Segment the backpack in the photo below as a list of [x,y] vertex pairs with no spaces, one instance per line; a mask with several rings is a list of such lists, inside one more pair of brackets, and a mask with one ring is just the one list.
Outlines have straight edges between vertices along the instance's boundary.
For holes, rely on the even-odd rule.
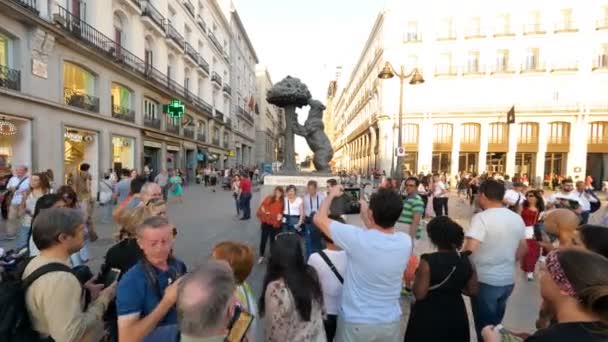
[[[72,269],[67,265],[59,263],[52,263],[44,265],[37,269],[24,279],[20,280],[26,265],[34,258],[31,258],[20,265],[20,270],[4,277],[0,285],[0,336],[2,336],[4,341],[11,342],[28,342],[41,341],[40,334],[33,329],[26,306],[25,295],[28,288],[40,277],[51,272],[67,272],[72,273]],[[53,339],[44,339],[48,341]]]

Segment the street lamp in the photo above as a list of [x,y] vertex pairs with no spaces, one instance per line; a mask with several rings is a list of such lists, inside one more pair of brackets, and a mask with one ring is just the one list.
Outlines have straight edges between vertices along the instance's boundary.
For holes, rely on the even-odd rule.
[[[403,103],[404,81],[411,77],[409,84],[413,85],[423,83],[425,82],[422,75],[416,67],[409,73],[405,74],[405,66],[401,64],[399,74],[395,71],[391,64],[387,61],[378,76],[378,78],[384,80],[392,78],[395,76],[399,77],[400,81],[399,111],[398,122],[398,147],[402,147],[402,129]],[[392,172],[392,176],[395,177],[402,178],[403,174],[402,170],[403,164],[403,156],[398,156],[397,162],[398,168]],[[397,151],[393,151],[393,158],[396,152]]]

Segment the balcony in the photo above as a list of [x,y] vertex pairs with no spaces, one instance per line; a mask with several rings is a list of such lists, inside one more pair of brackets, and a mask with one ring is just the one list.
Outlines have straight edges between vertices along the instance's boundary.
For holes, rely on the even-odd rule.
[[184,137],[192,139],[194,139],[195,134],[194,133],[194,129],[191,127],[186,127],[183,129],[183,133]]
[[236,113],[246,120],[253,124],[254,122],[254,120],[252,116],[242,108],[239,106],[237,106]]
[[199,54],[198,59],[198,63],[197,63],[199,67],[198,70],[203,72],[202,73],[206,76],[209,76],[209,65],[207,61],[203,58],[203,56]]
[[560,63],[556,63],[556,65],[552,66],[551,71],[552,72],[574,72],[578,70],[578,62],[573,60],[574,61],[568,61]]
[[126,8],[130,11],[134,13],[140,14],[141,13],[141,9],[139,0],[120,0],[120,4],[121,2],[124,6]]
[[228,96],[231,96],[231,88],[228,84],[224,84],[223,89],[223,93]]
[[5,88],[13,90],[20,91],[20,84],[21,78],[20,71],[18,70],[11,69],[5,66],[0,65],[0,88]]
[[146,73],[146,65],[144,61],[108,37],[103,34],[81,19],[73,15],[63,7],[58,6],[58,13],[53,14],[53,21],[63,29],[89,46],[99,51],[101,56],[105,56],[122,65],[137,72],[144,74]]
[[206,142],[206,138],[205,134],[199,133],[197,135],[197,140],[201,142]]
[[112,107],[112,117],[125,121],[134,123],[135,121],[135,113],[132,109],[113,104]]
[[208,33],[208,35],[213,44],[220,52],[221,53],[223,53],[223,49],[222,46],[219,41],[211,30],[209,30]]
[[166,130],[169,134],[170,133],[178,135],[179,133],[179,126],[173,124],[168,121],[166,126]]
[[213,71],[212,74],[211,80],[214,85],[215,86],[219,89],[223,88],[222,87],[222,79],[217,72]]
[[11,0],[14,2],[20,5],[29,11],[30,11],[36,14],[37,15],[39,15],[39,12],[37,8],[37,0]]
[[608,17],[603,17],[605,18],[599,19],[596,22],[596,30],[603,30],[608,29]]
[[523,34],[526,35],[539,35],[546,34],[546,31],[541,23],[531,23],[529,24],[525,24],[523,30]]
[[445,41],[456,40],[457,38],[455,30],[451,30],[447,32],[439,32],[437,35],[437,40],[440,41]]
[[492,66],[492,69],[491,74],[510,74],[515,73],[515,67],[512,65],[508,63],[496,63],[498,64]]
[[165,19],[161,13],[155,8],[149,0],[141,0],[142,12],[142,22],[146,27],[160,36],[164,35],[166,30]]
[[213,114],[213,107],[204,100],[198,97],[196,97],[194,102],[196,106],[200,109],[206,114],[210,116],[214,115]]
[[195,10],[194,6],[190,0],[183,0],[183,3],[186,8],[187,11],[194,19],[195,15]]
[[440,67],[436,68],[435,75],[437,77],[449,77],[456,76],[458,73],[458,68],[455,66],[450,66],[446,67]]
[[486,36],[482,31],[480,27],[473,27],[475,28],[470,28],[466,30],[464,39],[474,39],[485,38]]
[[405,37],[405,41],[408,43],[412,43],[421,42],[422,40],[422,34],[418,32],[407,32]]
[[214,137],[212,140],[212,144],[218,146],[220,146],[220,141],[219,137]]
[[577,32],[580,30],[576,27],[576,23],[572,20],[567,20],[560,23],[556,24],[554,33],[564,33],[573,32]]
[[196,66],[198,63],[199,59],[199,55],[193,47],[187,42],[185,43],[185,47],[186,57],[187,55],[186,61],[190,63],[192,66]]
[[596,59],[593,61],[593,65],[592,70],[595,70],[608,69],[608,54],[600,54],[602,55],[598,55]]
[[496,37],[511,37],[515,36],[515,33],[509,25],[504,25],[506,26],[499,26],[495,27],[494,33],[493,36]]
[[485,73],[485,67],[481,65],[478,63],[470,63],[464,68],[463,73],[463,75],[467,76],[484,75]]
[[202,31],[206,33],[207,31],[207,26],[204,20],[201,15],[197,15],[197,22],[198,26],[202,29]]
[[166,28],[167,36],[166,40],[170,48],[174,50],[183,50],[184,48],[184,44],[185,42],[183,37],[171,23],[167,23]]
[[224,117],[223,113],[216,109],[215,108],[215,113],[214,118],[217,121],[221,123],[224,123]]
[[229,148],[229,143],[228,138],[227,140],[225,136],[225,139],[223,141],[223,147],[227,149]]
[[231,118],[227,118],[226,121],[226,123],[227,127],[232,128],[232,122]]
[[151,117],[144,117],[144,126],[147,127],[151,128],[160,129],[161,127],[161,120],[157,118]]
[[535,60],[530,59],[525,62],[521,67],[521,72],[524,73],[532,73],[545,72],[546,70],[544,63],[541,63],[538,58],[533,59]]
[[99,98],[70,88],[64,88],[64,98],[65,104],[93,112],[99,113]]

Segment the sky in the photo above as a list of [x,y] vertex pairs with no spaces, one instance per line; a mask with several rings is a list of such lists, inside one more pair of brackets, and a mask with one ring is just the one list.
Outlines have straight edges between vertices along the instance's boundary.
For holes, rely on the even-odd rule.
[[[344,66],[343,73],[350,74],[351,67],[357,60],[379,12],[388,0],[233,0],[236,8],[255,49],[260,63],[267,66],[273,82],[278,82],[288,75],[300,78],[308,87],[314,99],[325,102],[328,82],[335,77],[336,66]],[[302,156],[310,153],[303,138],[296,139],[296,152]],[[303,110],[298,117],[301,124],[305,120],[307,111]]]

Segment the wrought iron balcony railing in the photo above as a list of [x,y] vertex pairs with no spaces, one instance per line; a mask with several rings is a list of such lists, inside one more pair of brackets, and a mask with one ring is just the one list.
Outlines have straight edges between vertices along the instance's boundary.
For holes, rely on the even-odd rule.
[[12,1],[21,5],[21,6],[34,13],[37,15],[39,14],[39,10],[37,8],[37,0],[12,0]]
[[226,94],[231,95],[231,88],[228,84],[224,84],[223,88],[223,92],[228,93]]
[[406,42],[421,42],[422,40],[422,34],[419,32],[407,32],[406,35]]
[[220,146],[220,139],[218,138],[213,138],[212,140],[212,144],[218,146]]
[[197,16],[197,23],[200,28],[201,28],[203,32],[207,32],[207,26],[204,20],[200,14],[198,15]]
[[222,112],[216,109],[215,112],[214,118],[218,121],[222,123],[224,122],[224,116]]
[[129,108],[113,104],[112,107],[112,116],[115,118],[130,122],[135,122],[135,111]]
[[171,39],[179,46],[183,47],[185,42],[183,37],[171,23],[167,23],[167,37]]
[[189,14],[193,17],[195,17],[195,10],[194,6],[191,1],[187,0],[183,0],[183,3],[187,10]]
[[144,125],[147,127],[159,129],[161,128],[161,120],[157,118],[148,118],[144,117]]
[[175,125],[172,124],[168,122],[166,126],[166,131],[170,133],[177,134],[175,135],[179,134],[179,126]]
[[209,73],[209,66],[208,62],[204,59],[202,55],[199,54],[198,59],[198,63],[199,67],[203,69],[208,75]]
[[212,42],[216,47],[219,51],[223,53],[223,48],[219,41],[216,37],[214,33],[210,30],[209,30],[208,34],[210,39]]
[[215,83],[219,86],[221,87],[222,85],[222,79],[220,75],[217,72],[213,71],[212,74],[211,81]]
[[185,128],[184,127],[183,132],[184,137],[192,139],[194,139],[194,129],[192,128]]
[[185,50],[186,54],[190,57],[197,63],[198,63],[199,59],[199,55],[196,51],[192,46],[192,45],[187,42],[185,44]]
[[20,91],[21,86],[20,81],[21,83],[21,75],[19,70],[15,70],[2,65],[0,65],[0,87],[18,91]]
[[202,142],[206,142],[206,138],[205,134],[198,133],[197,136],[197,140]]
[[72,106],[94,112],[99,112],[99,98],[70,88],[64,88],[64,100],[66,104]]
[[142,0],[141,2],[142,12],[142,16],[151,18],[150,19],[163,31],[167,30],[164,24],[165,19],[163,15],[152,5],[151,1],[147,0]]

